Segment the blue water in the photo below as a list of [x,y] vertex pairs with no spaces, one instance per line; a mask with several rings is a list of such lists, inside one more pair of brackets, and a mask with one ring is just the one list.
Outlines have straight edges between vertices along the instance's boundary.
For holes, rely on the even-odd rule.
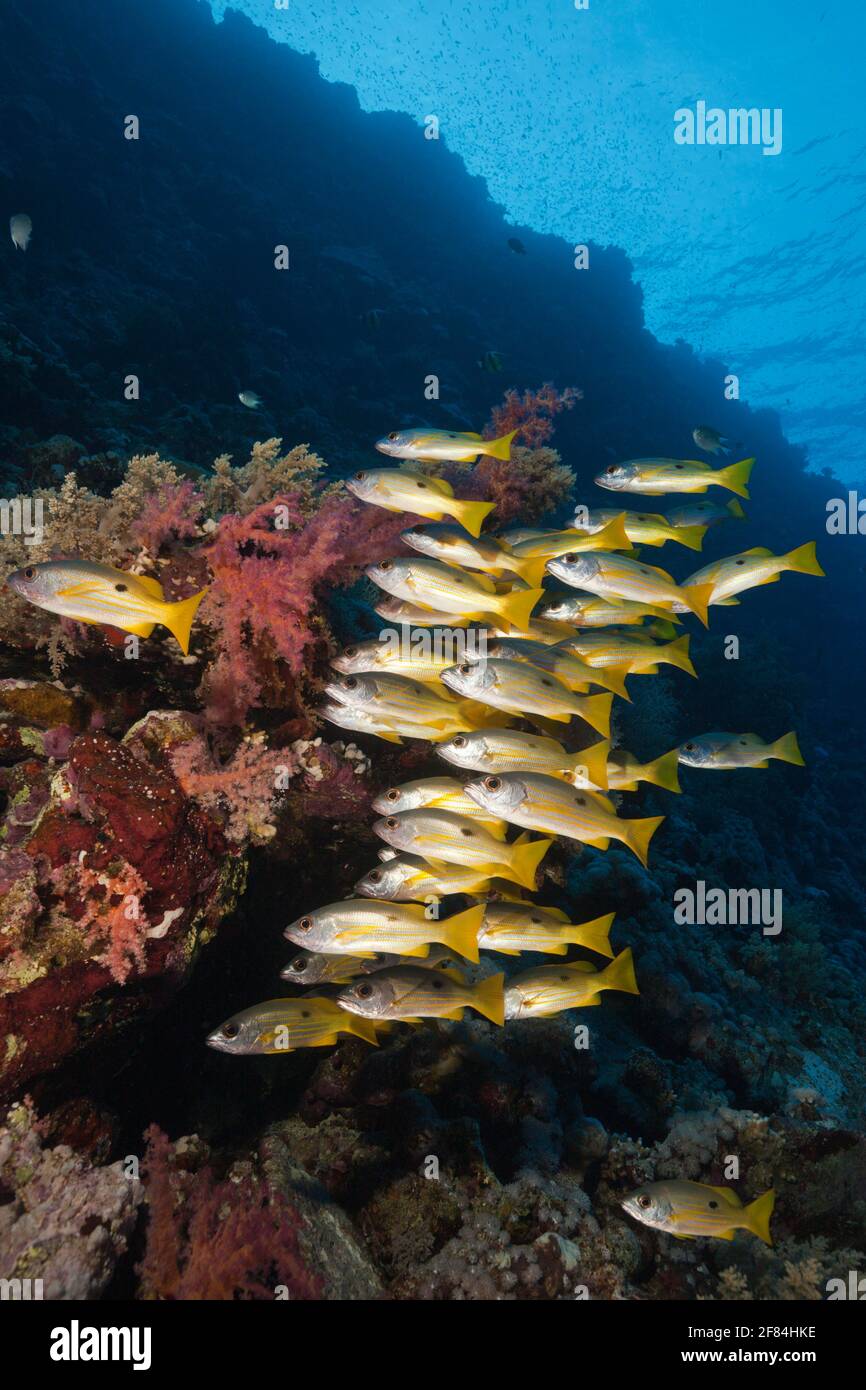
[[[749,0],[710,5],[687,0],[629,0],[577,10],[569,0],[499,0],[495,8],[462,0],[405,0],[398,4],[289,1],[284,11],[271,0],[231,0],[275,38],[318,56],[324,77],[354,85],[363,108],[439,117],[441,137],[480,176],[514,222],[579,243],[615,244],[628,253],[644,294],[647,326],[663,341],[685,340],[701,353],[722,359],[739,378],[741,399],[779,411],[787,437],[807,447],[811,468],[832,467],[842,478],[862,478],[866,422],[864,403],[866,135],[859,64],[849,59],[866,41],[866,9],[853,0],[756,4]],[[702,100],[710,106],[782,109],[782,149],[773,157],[756,146],[685,146],[674,143],[674,112]],[[724,426],[723,384],[720,379],[718,421]],[[210,0],[219,17],[228,0]]]

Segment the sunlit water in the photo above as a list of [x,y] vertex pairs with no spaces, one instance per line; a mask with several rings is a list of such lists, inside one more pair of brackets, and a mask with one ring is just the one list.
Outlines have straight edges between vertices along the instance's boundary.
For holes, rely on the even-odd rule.
[[[865,475],[866,409],[863,399],[866,130],[860,89],[866,10],[858,0],[728,0],[723,4],[696,4],[694,0],[591,0],[583,11],[570,0],[365,0],[287,0],[233,0],[276,39],[317,55],[325,78],[353,84],[364,109],[406,111],[419,122],[437,115],[442,137],[487,184],[514,222],[580,242],[619,245],[630,255],[644,293],[648,327],[664,342],[684,338],[701,353],[718,357],[739,377],[741,399],[778,409],[788,436],[806,446],[812,468],[830,467],[848,479]],[[703,99],[709,107],[782,109],[781,152],[768,156],[756,145],[684,145],[674,142],[674,113]],[[717,425],[725,427],[722,375]],[[227,0],[210,0],[219,16]]]

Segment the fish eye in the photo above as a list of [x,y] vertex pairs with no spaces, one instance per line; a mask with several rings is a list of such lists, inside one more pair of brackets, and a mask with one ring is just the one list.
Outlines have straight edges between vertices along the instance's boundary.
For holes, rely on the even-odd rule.
[[310,916],[300,918],[297,925],[299,930],[303,932],[307,932],[312,929],[313,924],[313,920]]
[[221,1030],[223,1038],[232,1039],[238,1036],[240,1029],[238,1023],[227,1023]]
[[354,476],[356,481],[365,481],[367,474],[363,471],[359,471]]
[[356,677],[352,675],[346,677],[343,683],[345,689],[355,689],[359,683]]
[[373,988],[369,983],[358,985],[355,992],[358,998],[364,999],[372,996],[373,992]]
[[645,1210],[651,1206],[651,1198],[646,1194],[641,1194],[637,1199],[638,1206]]
[[344,654],[345,656],[352,657],[356,656],[358,653],[358,648],[355,646],[350,646],[345,649]]
[[301,973],[305,971],[309,962],[303,958],[297,958],[290,963],[290,969],[296,973]]
[[377,870],[372,870],[368,876],[371,882],[377,883],[381,880],[382,876],[381,871]]
[[502,786],[501,779],[495,776],[492,776],[485,779],[484,786],[490,791],[496,792]]
[[381,571],[387,571],[391,569],[394,561],[390,560],[391,559],[382,561],[379,567]]
[[385,822],[386,829],[392,830],[396,829],[399,823],[395,817],[388,817]]
[[562,558],[566,564],[570,564],[575,562],[577,558],[577,554],[573,552],[570,552],[565,554]]
[[399,438],[397,432],[393,432],[388,435],[388,439],[391,441],[395,441]]
[[458,668],[458,672],[462,675],[468,675],[471,670],[471,666],[467,663],[462,663]]
[[612,475],[618,471],[617,466],[611,465],[605,470],[607,474]]
[[386,799],[393,802],[399,799],[399,789],[395,788],[391,788],[386,793]]
[[694,751],[695,747],[695,743],[687,743],[684,747],[685,751]]
[[36,570],[32,567],[27,567],[23,572],[23,578],[29,581],[35,579]]
[[457,735],[452,741],[453,746],[456,748],[461,748],[466,747],[467,741],[464,735]]

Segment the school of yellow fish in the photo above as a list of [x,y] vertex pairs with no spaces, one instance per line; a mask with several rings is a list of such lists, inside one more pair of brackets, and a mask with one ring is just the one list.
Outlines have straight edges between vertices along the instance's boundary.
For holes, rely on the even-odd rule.
[[[645,763],[609,742],[613,699],[630,699],[626,680],[672,665],[695,677],[687,635],[676,636],[681,613],[694,613],[706,627],[711,606],[737,604],[740,592],[778,580],[784,570],[821,576],[813,541],[780,556],[759,547],[713,562],[680,581],[643,559],[636,546],[675,544],[699,551],[709,526],[746,515],[739,503],[696,502],[668,514],[578,508],[570,529],[480,532],[493,504],[460,500],[449,483],[427,470],[438,461],[510,456],[511,434],[493,442],[471,434],[415,430],[388,434],[375,447],[400,463],[356,473],[347,485],[359,500],[429,521],[410,524],[400,537],[412,554],[384,558],[365,571],[384,596],[374,609],[402,630],[348,647],[335,658],[323,714],[339,727],[396,742],[426,738],[445,762],[469,778],[431,775],[388,789],[374,802],[380,861],[355,884],[355,897],[310,912],[287,927],[284,936],[301,949],[282,973],[284,980],[337,992],[266,1002],[228,1020],[207,1041],[221,1050],[250,1053],[332,1044],[343,1031],[376,1043],[376,1028],[433,1018],[461,1020],[467,1007],[498,1025],[598,1004],[603,990],[639,993],[630,948],[615,954],[609,939],[613,913],[582,924],[526,898],[555,836],[605,851],[616,840],[647,866],[650,841],[665,818],[621,816],[608,793],[635,791],[641,781],[678,793],[678,765],[712,769],[764,768],[771,757],[802,764],[794,732],[767,743],[755,734],[705,733]],[[623,1205],[641,1220],[678,1234],[726,1234],[741,1225],[767,1239],[772,1193],[741,1215],[736,1194],[693,1183],[640,1190]],[[643,459],[609,467],[594,480],[607,489],[649,494],[704,493],[713,485],[746,497],[753,458],[718,469],[696,460]],[[564,958],[573,945],[608,960],[600,969],[585,959],[565,960],[467,984],[466,964],[479,962],[479,950],[517,956],[526,951]],[[469,909],[439,916],[441,900],[459,892],[475,900]],[[558,737],[574,723],[585,747],[569,752]],[[550,595],[541,585],[545,575],[562,580],[575,594]]]

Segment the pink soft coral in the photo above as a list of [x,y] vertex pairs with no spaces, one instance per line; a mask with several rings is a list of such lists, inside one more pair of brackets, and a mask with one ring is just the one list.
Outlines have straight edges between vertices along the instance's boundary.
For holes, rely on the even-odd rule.
[[198,533],[198,521],[205,503],[204,496],[189,479],[180,482],[167,484],[147,497],[139,515],[130,528],[133,539],[147,550],[152,557],[157,556],[162,545],[171,540],[192,540]]
[[204,739],[196,737],[176,745],[169,754],[174,773],[184,792],[218,818],[225,818],[224,834],[233,844],[264,843],[276,833],[271,816],[274,799],[297,769],[297,762],[290,749],[270,750],[265,746],[263,734],[243,741],[230,759],[222,765],[218,764]]
[[329,494],[311,517],[303,513],[308,499],[299,491],[279,495],[243,516],[224,515],[206,552],[214,582],[201,605],[200,617],[214,631],[218,655],[201,684],[211,722],[222,726],[242,723],[250,707],[265,706],[304,712],[300,682],[317,655],[323,663],[327,644],[325,624],[317,609],[317,600],[325,586],[352,583],[363,565],[389,551],[406,520],[362,506],[352,499]]
[[562,411],[572,409],[578,400],[582,399],[582,391],[570,386],[560,393],[551,383],[546,383],[536,390],[526,390],[522,396],[512,388],[506,391],[503,403],[493,409],[490,422],[484,432],[486,438],[496,438],[518,429],[518,441],[523,447],[534,448],[545,443],[551,438],[554,429],[553,418]]
[[83,914],[76,920],[90,946],[105,948],[94,959],[107,968],[116,982],[123,985],[134,969],[143,969],[145,965],[145,948],[150,922],[141,905],[150,887],[131,865],[124,861],[108,870],[93,870],[83,862],[75,866],[75,887],[83,906]]

